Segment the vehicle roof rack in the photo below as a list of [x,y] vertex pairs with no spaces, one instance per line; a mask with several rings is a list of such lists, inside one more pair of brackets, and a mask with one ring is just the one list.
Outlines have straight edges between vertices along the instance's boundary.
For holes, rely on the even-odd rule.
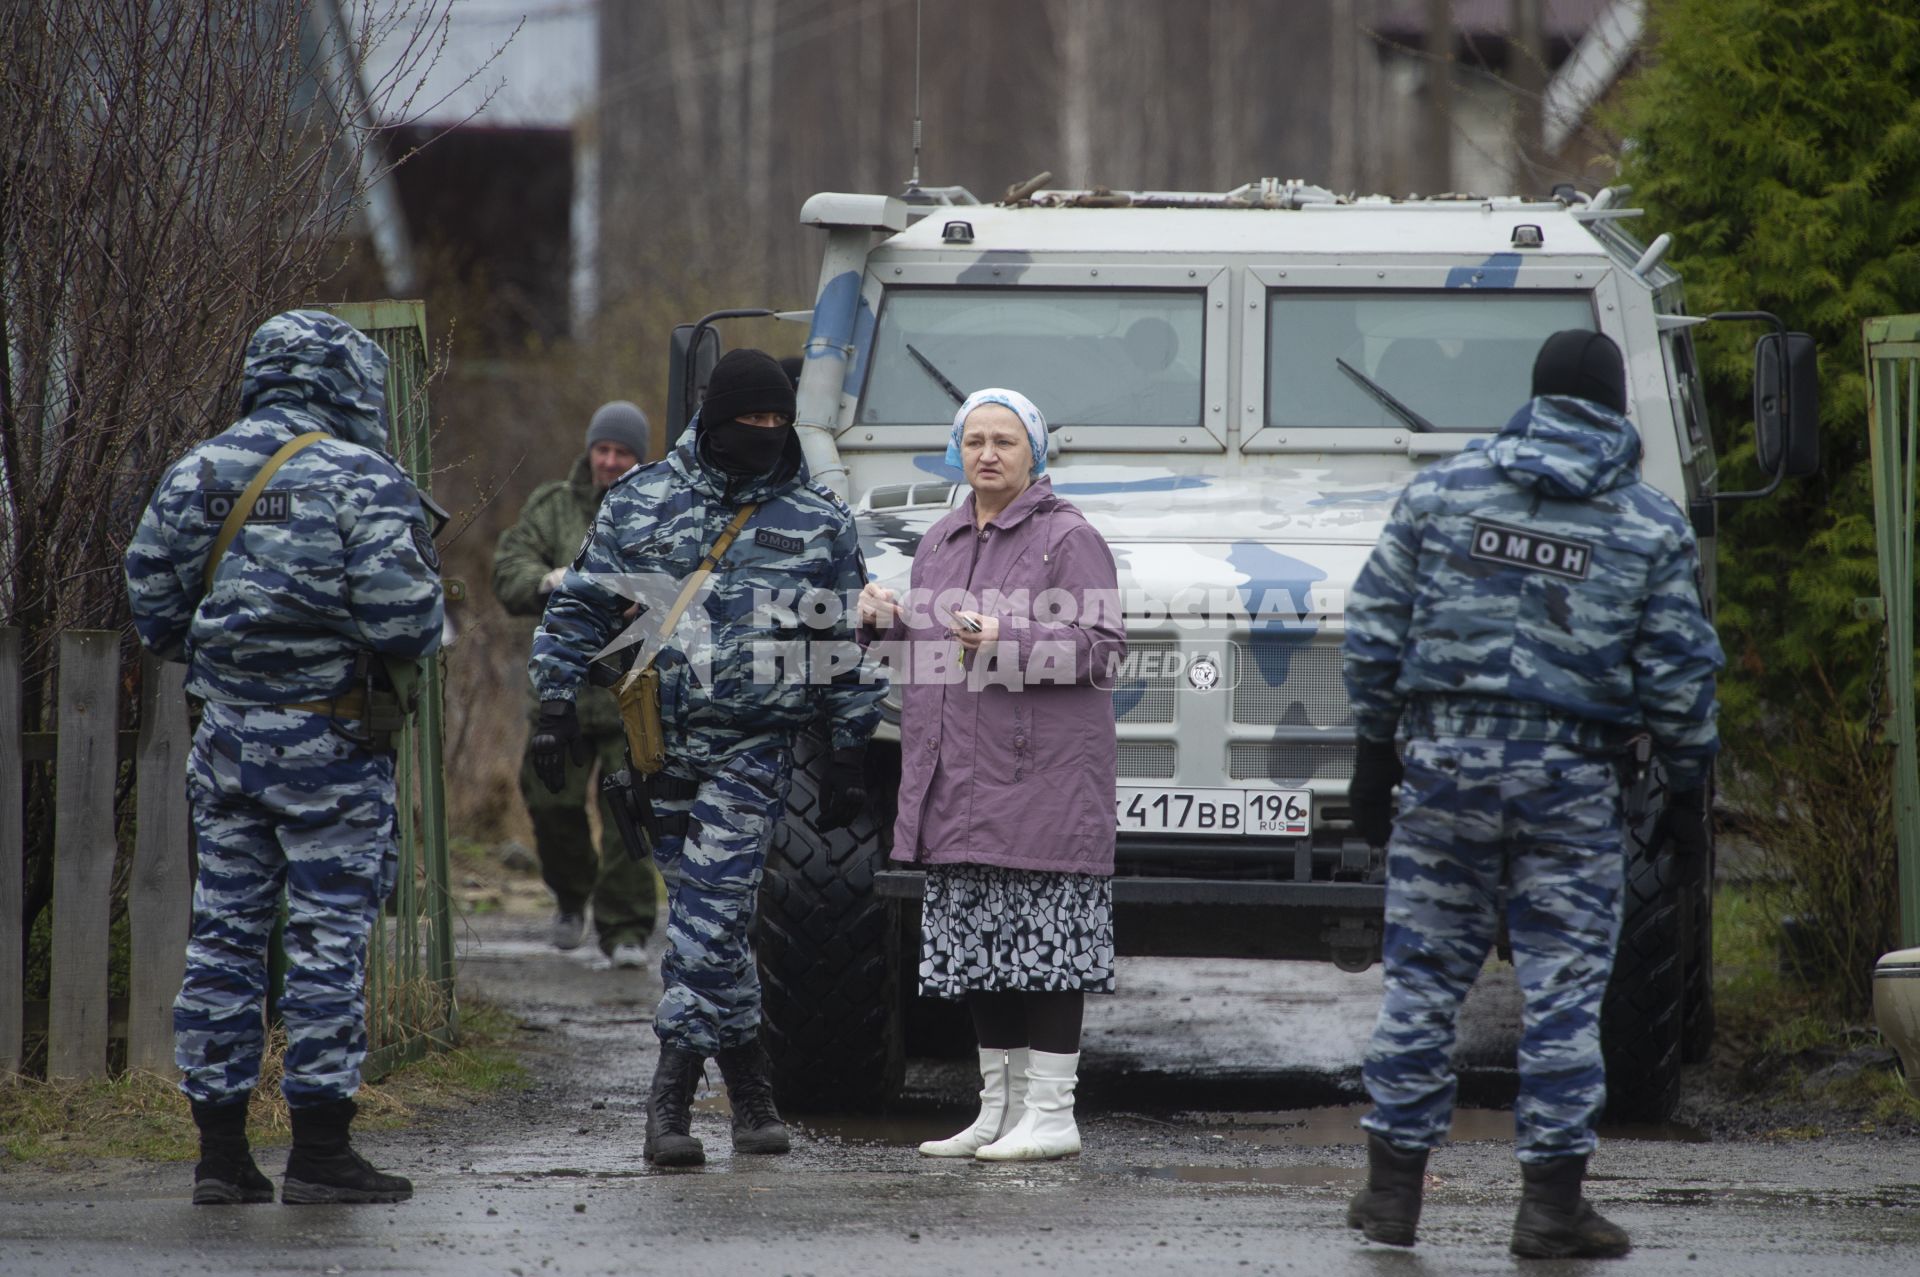
[[[1029,183],[1010,188],[1003,207],[1080,208],[1276,209],[1297,211],[1320,208],[1467,209],[1565,209],[1570,201],[1560,196],[1489,196],[1465,192],[1448,192],[1428,196],[1346,195],[1300,180],[1267,177],[1224,192],[1114,190],[1109,187],[1032,189]],[[1597,208],[1575,208],[1576,215],[1602,212],[1606,205],[1596,197]],[[1609,218],[1636,216],[1636,211],[1616,210],[1603,212]]]

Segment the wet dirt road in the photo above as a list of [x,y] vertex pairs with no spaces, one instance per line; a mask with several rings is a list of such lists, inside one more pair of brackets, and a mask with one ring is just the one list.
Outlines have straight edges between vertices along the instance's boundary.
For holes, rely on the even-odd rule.
[[[528,1024],[534,1089],[361,1142],[376,1161],[415,1178],[416,1200],[395,1207],[194,1209],[184,1202],[189,1167],[114,1165],[56,1178],[0,1165],[0,1273],[334,1273],[667,1274],[1140,1273],[1458,1274],[1536,1272],[1871,1275],[1920,1273],[1920,1145],[1859,1135],[1806,1140],[1709,1142],[1686,1130],[1616,1133],[1596,1156],[1590,1194],[1637,1238],[1635,1254],[1616,1263],[1518,1265],[1504,1251],[1515,1195],[1510,1114],[1485,1108],[1463,1110],[1454,1145],[1434,1156],[1420,1248],[1409,1253],[1364,1244],[1342,1226],[1344,1200],[1361,1178],[1356,1069],[1378,989],[1376,972],[1350,977],[1329,967],[1225,962],[1124,962],[1121,995],[1097,1001],[1089,1015],[1082,1123],[1087,1152],[1071,1162],[991,1167],[920,1159],[913,1145],[964,1123],[965,1065],[916,1063],[905,1113],[889,1119],[798,1120],[796,1153],[783,1159],[730,1155],[723,1101],[709,1094],[695,1121],[711,1159],[704,1171],[653,1173],[641,1164],[642,1094],[653,1056],[653,974],[611,971],[543,948],[538,917],[476,918],[463,945],[463,986],[509,1006]],[[1478,994],[1464,1053],[1480,1062],[1465,1079],[1474,1102],[1490,1103],[1510,1089],[1511,997],[1496,985]],[[277,1176],[283,1151],[265,1150],[262,1165]]]

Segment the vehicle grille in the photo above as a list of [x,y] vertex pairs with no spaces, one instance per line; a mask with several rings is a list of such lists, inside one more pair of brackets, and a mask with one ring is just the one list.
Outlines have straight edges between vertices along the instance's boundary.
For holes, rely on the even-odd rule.
[[1353,770],[1353,751],[1350,745],[1323,745],[1285,741],[1269,742],[1236,742],[1229,746],[1229,776],[1234,779],[1269,779],[1286,784],[1295,784],[1313,780],[1342,780],[1351,778]]
[[1176,747],[1172,742],[1120,741],[1117,747],[1117,775],[1124,778],[1171,779],[1176,775]]
[[1257,636],[1233,644],[1230,649],[1235,668],[1227,672],[1233,686],[1232,721],[1245,725],[1326,728],[1351,727],[1351,708],[1342,677],[1342,652],[1340,642]]
[[[1178,680],[1176,676],[1158,675],[1151,677],[1126,679],[1117,682],[1113,691],[1116,720],[1123,723],[1171,723],[1174,719],[1174,706]],[[1131,654],[1174,652],[1181,646],[1175,641],[1129,641],[1128,650]]]

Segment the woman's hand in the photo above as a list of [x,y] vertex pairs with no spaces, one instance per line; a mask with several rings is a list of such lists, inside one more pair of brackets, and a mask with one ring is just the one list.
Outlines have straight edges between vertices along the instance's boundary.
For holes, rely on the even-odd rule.
[[[965,650],[971,652],[997,641],[1000,631],[1000,623],[996,617],[976,612],[955,611],[949,633],[956,638]],[[976,630],[968,628],[963,622],[962,618],[970,619],[980,627]]]
[[882,629],[889,628],[900,611],[895,592],[869,581],[863,588],[857,602],[858,621],[861,625]]

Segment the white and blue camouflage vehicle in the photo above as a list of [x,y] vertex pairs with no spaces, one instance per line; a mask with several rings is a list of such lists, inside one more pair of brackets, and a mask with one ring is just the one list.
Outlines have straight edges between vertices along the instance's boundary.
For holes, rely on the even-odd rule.
[[[1319,187],[1269,179],[1224,194],[1041,190],[1038,179],[985,206],[961,189],[812,196],[801,220],[828,233],[798,396],[798,424],[812,475],[856,506],[869,576],[903,591],[917,539],[967,492],[942,459],[954,406],[982,385],[1014,386],[1041,405],[1053,427],[1052,481],[1102,532],[1118,560],[1131,654],[1114,691],[1119,763],[1116,930],[1122,954],[1327,959],[1356,972],[1379,959],[1384,895],[1384,855],[1351,834],[1346,803],[1354,730],[1341,674],[1344,599],[1405,482],[1423,465],[1494,433],[1529,396],[1533,357],[1549,333],[1583,326],[1606,332],[1623,350],[1645,477],[1688,512],[1700,539],[1710,608],[1716,500],[1766,494],[1722,494],[1691,341],[1679,275],[1626,231],[1618,190],[1546,198],[1341,198]],[[899,751],[897,696],[869,754],[876,810],[847,831],[811,827],[825,747],[802,741],[790,817],[768,857],[758,951],[783,1102],[801,1110],[883,1104],[899,1084],[909,1034],[940,1023],[913,995],[920,876],[885,861]],[[1663,788],[1655,767],[1633,789],[1629,913],[1603,1018],[1613,1118],[1664,1119],[1676,1103],[1680,1063],[1703,1057],[1711,1038],[1710,865],[1681,864],[1650,840]],[[1765,315],[1714,316],[1773,323],[1755,351],[1761,461],[1779,480],[1815,467],[1812,342]],[[714,349],[711,325],[726,311],[676,332],[673,430]]]

